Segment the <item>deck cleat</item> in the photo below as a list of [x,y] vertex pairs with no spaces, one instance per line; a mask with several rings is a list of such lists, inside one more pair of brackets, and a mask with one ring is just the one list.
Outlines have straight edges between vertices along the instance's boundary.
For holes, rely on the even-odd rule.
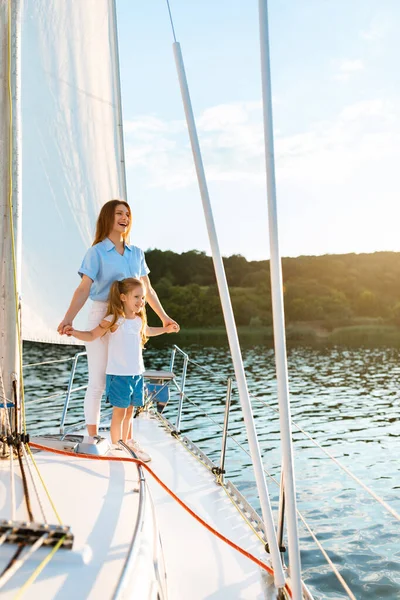
[[45,524],[39,523],[31,523],[19,521],[0,520],[0,537],[7,534],[2,543],[32,545],[44,535],[49,536],[43,541],[43,546],[55,546],[64,537],[60,547],[67,549],[72,549],[74,537],[69,526]]

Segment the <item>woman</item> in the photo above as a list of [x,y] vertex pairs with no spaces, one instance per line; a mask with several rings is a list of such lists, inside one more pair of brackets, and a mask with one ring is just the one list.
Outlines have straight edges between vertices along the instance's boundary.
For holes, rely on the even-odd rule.
[[[92,301],[87,328],[91,330],[98,326],[106,314],[108,297],[111,285],[114,281],[132,277],[142,280],[146,293],[146,301],[159,317],[165,327],[172,324],[178,333],[179,325],[166,314],[148,277],[149,270],[146,264],[143,251],[137,247],[126,243],[131,227],[131,212],[128,204],[120,200],[111,200],[102,207],[97,222],[95,239],[92,246],[86,253],[79,271],[81,282],[75,291],[69,307],[62,321],[58,327],[58,332],[62,335],[71,327],[74,319],[89,297]],[[84,402],[85,418],[89,436],[97,435],[100,418],[100,405],[105,386],[108,336],[94,340],[86,346],[88,362],[89,380]]]

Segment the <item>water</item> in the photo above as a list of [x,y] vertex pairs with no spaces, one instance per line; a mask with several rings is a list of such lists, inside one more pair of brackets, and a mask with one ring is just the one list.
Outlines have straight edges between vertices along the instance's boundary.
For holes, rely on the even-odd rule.
[[[292,414],[293,420],[400,513],[399,442],[400,431],[398,393],[400,374],[398,350],[391,348],[333,348],[292,347],[288,351]],[[399,523],[293,426],[298,508],[358,599],[400,599],[400,550]],[[225,393],[225,378],[233,372],[225,344],[184,344],[183,349],[204,368],[211,369],[218,377],[206,376],[197,365],[189,365],[186,393],[195,406],[185,400],[182,424],[183,431],[218,464],[220,452],[220,430],[223,420]],[[280,480],[279,420],[276,412],[277,398],[273,349],[261,345],[244,348],[244,360],[251,393],[255,396],[253,406],[265,468],[270,476]],[[44,433],[58,427],[64,397],[40,399],[66,390],[71,362],[25,369],[27,413],[31,431]],[[226,463],[227,474],[257,509],[258,503],[250,461],[244,450],[248,450],[238,398],[233,394]],[[341,599],[347,596],[304,526],[300,523],[303,578],[317,599]],[[24,350],[24,364],[74,355],[77,349],[26,343]],[[144,353],[147,368],[168,368],[170,347],[154,343]],[[82,392],[77,392],[71,404],[67,424],[82,420]],[[173,393],[164,415],[174,422],[177,408],[177,395]],[[267,480],[274,510],[277,509],[278,487],[268,475]],[[86,366],[84,358],[77,370],[76,386],[86,384]],[[180,373],[181,359],[177,357],[175,372]],[[213,421],[205,417],[204,410]]]

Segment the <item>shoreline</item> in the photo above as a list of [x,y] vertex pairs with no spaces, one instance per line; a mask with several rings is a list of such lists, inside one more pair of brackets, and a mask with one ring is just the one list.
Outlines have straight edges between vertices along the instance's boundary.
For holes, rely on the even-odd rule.
[[[288,324],[286,328],[286,339],[288,343],[298,343],[352,345],[392,345],[400,347],[400,327],[392,324],[352,324],[332,327],[328,324],[324,325],[319,322],[313,323],[304,323]],[[193,340],[198,339],[227,339],[226,331],[224,327],[185,328],[178,334],[170,334],[168,338],[170,342],[179,344],[179,339],[189,338]],[[241,341],[273,342],[273,326],[246,327],[238,326],[238,334]]]

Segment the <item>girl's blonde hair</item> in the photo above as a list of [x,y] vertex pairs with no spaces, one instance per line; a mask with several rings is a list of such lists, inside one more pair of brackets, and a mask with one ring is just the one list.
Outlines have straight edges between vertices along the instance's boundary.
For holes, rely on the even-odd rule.
[[123,205],[129,210],[129,224],[125,233],[121,234],[126,244],[129,237],[132,222],[131,221],[131,212],[129,204],[126,201],[115,199],[109,201],[102,206],[96,224],[96,231],[94,240],[92,246],[104,240],[111,232],[113,228],[116,209],[118,205]]
[[[124,304],[121,298],[121,293],[126,295],[137,287],[144,288],[143,284],[139,279],[133,278],[127,278],[120,281],[114,281],[111,286],[108,300],[107,315],[112,315],[113,319],[110,323],[110,330],[116,323],[119,317],[125,318],[124,308]],[[144,304],[138,314],[142,320],[142,324],[140,332],[142,348],[148,340],[146,336],[147,317],[146,312]]]

